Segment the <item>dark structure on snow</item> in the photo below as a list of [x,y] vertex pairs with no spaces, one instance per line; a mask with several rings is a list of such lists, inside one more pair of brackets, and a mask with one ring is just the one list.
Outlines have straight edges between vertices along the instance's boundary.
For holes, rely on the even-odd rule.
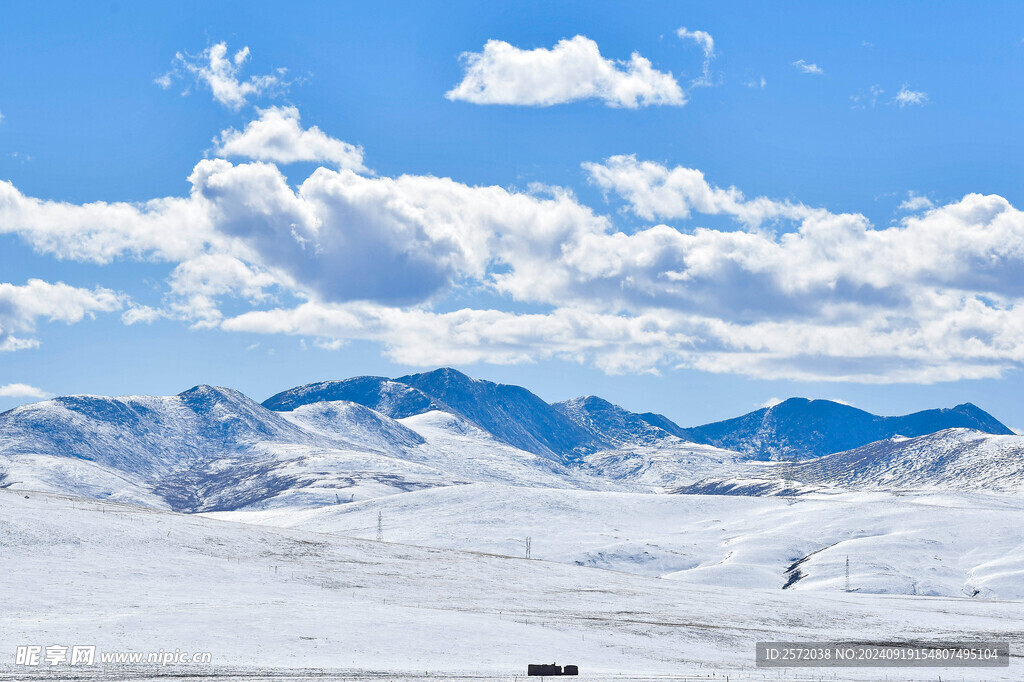
[[574,665],[567,665],[563,667],[553,663],[554,664],[528,664],[528,676],[564,676],[562,675],[574,676],[578,675],[578,666]]

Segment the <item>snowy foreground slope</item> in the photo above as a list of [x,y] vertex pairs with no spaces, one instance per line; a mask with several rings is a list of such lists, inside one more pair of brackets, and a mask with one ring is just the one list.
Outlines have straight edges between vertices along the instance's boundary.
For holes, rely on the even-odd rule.
[[[723,588],[552,562],[358,539],[299,530],[240,524],[159,510],[0,489],[0,581],[4,597],[0,628],[5,648],[20,644],[94,644],[101,652],[174,650],[211,653],[214,667],[188,666],[153,671],[142,666],[105,669],[108,678],[122,679],[152,674],[216,674],[252,680],[281,668],[305,668],[307,673],[370,678],[380,671],[392,679],[468,674],[508,679],[524,673],[527,662],[554,661],[580,664],[584,679],[634,679],[646,674],[730,675],[730,679],[780,679],[777,672],[752,669],[756,640],[824,638],[882,642],[913,640],[1009,639],[1014,652],[1024,647],[1024,610],[1019,602],[893,596],[801,590]],[[839,679],[933,679],[1012,680],[1024,675],[1019,657],[1006,669],[842,669]],[[26,679],[7,657],[0,665],[0,678]],[[784,679],[819,679],[823,670],[787,671]],[[82,671],[61,666],[38,677],[56,680]]]
[[522,556],[528,535],[534,558],[725,588],[745,587],[772,590],[838,592],[844,590],[846,557],[850,559],[851,589],[864,593],[875,593],[1024,600],[1024,501],[1017,497],[955,493],[905,494],[851,492],[807,495],[796,498],[706,495],[661,495],[516,488],[483,484],[428,490],[348,505],[298,511],[278,510],[264,513],[230,512],[213,514],[217,518],[260,523],[374,539],[379,512],[389,541]]

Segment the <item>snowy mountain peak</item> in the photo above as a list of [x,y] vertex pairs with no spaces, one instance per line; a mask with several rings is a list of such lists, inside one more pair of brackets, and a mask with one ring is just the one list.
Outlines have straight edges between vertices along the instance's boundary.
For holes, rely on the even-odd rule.
[[648,420],[644,416],[629,411],[599,397],[591,395],[553,404],[554,408],[563,414],[579,426],[592,434],[595,440],[599,440],[609,446],[632,445],[650,445],[673,434]]
[[343,400],[361,404],[394,419],[399,419],[433,410],[443,410],[447,407],[416,388],[384,377],[370,376],[360,376],[344,380],[333,380],[304,385],[281,392],[264,401],[263,406],[274,411],[289,411],[301,406],[324,401],[329,402]]
[[492,434],[499,440],[514,447],[558,461],[565,462],[602,447],[601,441],[530,391],[519,386],[472,379],[460,372],[447,368],[430,372],[400,377],[394,380],[415,388],[432,397],[446,407],[442,408],[466,419]]

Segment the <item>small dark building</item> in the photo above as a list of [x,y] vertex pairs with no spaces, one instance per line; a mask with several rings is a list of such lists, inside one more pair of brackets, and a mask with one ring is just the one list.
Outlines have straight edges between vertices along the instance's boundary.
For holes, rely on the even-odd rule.
[[569,675],[574,676],[578,675],[578,666],[574,665],[567,665],[563,667],[554,664],[528,664],[528,676],[558,676]]
[[561,666],[554,664],[528,664],[528,676],[559,676],[563,675]]

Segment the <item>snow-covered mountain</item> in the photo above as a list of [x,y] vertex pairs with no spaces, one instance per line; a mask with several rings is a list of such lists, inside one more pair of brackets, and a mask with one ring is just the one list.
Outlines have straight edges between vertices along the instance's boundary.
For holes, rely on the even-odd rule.
[[800,482],[854,488],[918,489],[925,488],[1019,491],[1024,490],[1024,435],[993,435],[970,429],[956,428],[913,438],[895,437],[792,466],[792,477]]
[[412,449],[425,442],[422,436],[393,419],[360,404],[343,400],[312,403],[300,406],[291,411],[278,413],[283,418],[308,432],[316,433],[333,440],[350,443],[357,447],[374,449],[384,453]]
[[444,405],[415,388],[384,377],[360,376],[340,381],[326,381],[300,386],[280,392],[263,402],[263,406],[274,411],[290,411],[302,406],[325,401],[348,401],[368,407],[393,419],[399,419],[433,410],[446,409]]
[[758,410],[736,418],[687,429],[678,435],[687,439],[745,453],[756,459],[805,459],[848,450],[895,436],[915,437],[951,428],[968,428],[999,435],[1012,435],[1012,431],[989,414],[969,402],[950,409],[934,409],[903,416],[883,417],[843,404],[831,401],[792,398],[779,404]]
[[628,411],[597,396],[587,396],[552,404],[554,408],[592,435],[595,441],[601,442],[608,446],[631,445],[652,445],[670,436],[671,432],[646,419],[641,415]]
[[570,462],[585,452],[592,452],[608,445],[525,388],[475,379],[450,368],[442,368],[431,372],[400,377],[394,380],[378,377],[359,377],[343,381],[331,381],[297,387],[278,394],[263,403],[265,407],[275,410],[291,410],[297,407],[321,401],[347,400],[369,407],[393,418],[398,419],[437,410],[456,415],[474,424],[505,444],[564,463]]
[[[779,484],[779,471],[750,461],[751,457],[810,456],[896,430],[907,435],[950,422],[975,424],[997,432],[1005,427],[971,404],[896,418],[878,417],[834,402],[793,400],[737,419],[685,430],[659,414],[635,414],[593,395],[550,405],[523,388],[476,380],[449,368],[392,379],[365,377],[308,385],[282,392],[261,405],[232,389],[200,386],[170,397],[131,396],[125,397],[70,396],[28,405],[0,414],[0,487],[59,492],[192,511],[322,506],[441,486],[478,482],[540,487],[692,493],[788,494],[794,486]],[[1011,490],[1020,480],[1020,469],[1013,469],[1016,436],[971,436],[942,431],[906,446],[890,439],[804,469],[803,491],[829,486],[934,487]]]
[[[77,396],[53,399],[0,414],[0,487],[63,493],[189,511],[319,506],[343,503],[426,488],[484,481],[551,487],[594,487],[587,473],[571,469],[553,458],[518,449],[459,415],[435,409],[420,412],[409,405],[435,407],[436,403],[414,388],[386,380],[374,383],[383,388],[377,404],[399,414],[414,410],[408,425],[357,403],[343,400],[317,401],[315,391],[296,391],[290,398],[291,411],[272,411],[229,389],[200,386],[170,397],[131,396],[116,398]],[[364,387],[374,382],[354,381]]]
[[[235,390],[202,385],[170,397],[136,396],[119,397],[79,396],[62,397],[16,408],[0,415],[0,455],[26,454],[72,457],[144,477],[159,476],[200,461],[231,455],[262,441],[309,442],[312,435]],[[324,439],[314,439],[324,445]]]

